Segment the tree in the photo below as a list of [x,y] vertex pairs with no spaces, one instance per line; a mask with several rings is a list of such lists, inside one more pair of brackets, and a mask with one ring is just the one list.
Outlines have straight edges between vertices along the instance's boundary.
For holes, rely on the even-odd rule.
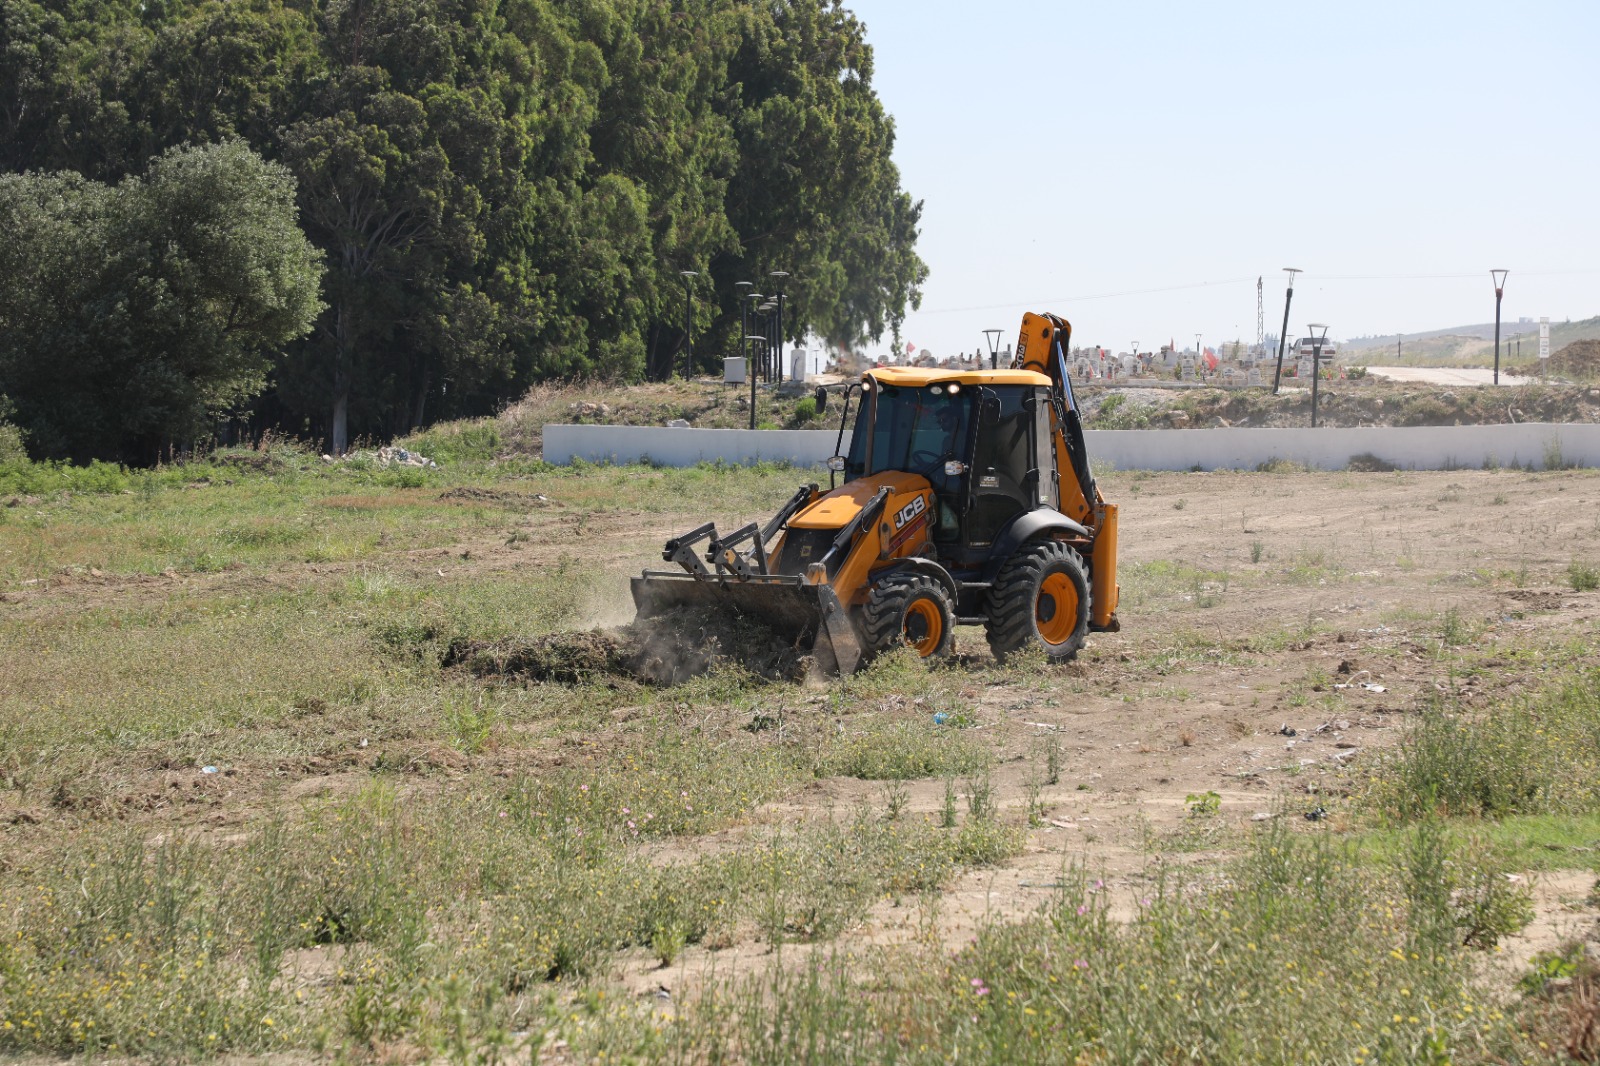
[[117,182],[172,145],[243,140],[296,175],[300,213],[311,241],[327,254],[326,309],[308,338],[289,344],[274,362],[271,389],[254,402],[258,421],[325,438],[339,451],[352,437],[393,435],[430,419],[487,413],[538,380],[586,373],[621,380],[670,374],[684,346],[682,270],[697,270],[695,348],[703,369],[733,345],[739,317],[733,283],[787,269],[786,338],[815,331],[838,343],[896,330],[928,272],[915,250],[921,206],[903,191],[892,157],[894,127],[872,87],[872,55],[862,24],[836,0],[234,0],[0,0],[0,170],[71,170],[96,181]]
[[296,225],[293,180],[282,167],[265,162],[241,142],[169,150],[153,160],[146,174],[109,187],[71,174],[0,176],[0,224],[12,238],[0,247],[0,394],[7,395],[35,454],[80,460],[98,457],[150,463],[174,443],[191,442],[264,389],[275,351],[306,332],[322,305],[318,297],[321,258]]

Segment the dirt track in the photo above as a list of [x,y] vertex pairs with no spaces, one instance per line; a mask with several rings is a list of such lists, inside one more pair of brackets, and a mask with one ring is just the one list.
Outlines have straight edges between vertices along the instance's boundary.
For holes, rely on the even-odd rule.
[[[999,753],[994,779],[1001,805],[1019,813],[1050,736],[1063,744],[1062,780],[1041,790],[1046,823],[1032,832],[1027,852],[1001,868],[970,873],[946,893],[936,916],[885,902],[859,938],[867,943],[910,939],[931,920],[947,943],[961,942],[986,915],[1026,912],[1045,899],[1071,863],[1108,878],[1122,909],[1133,908],[1151,851],[1182,862],[1203,862],[1255,818],[1346,820],[1337,801],[1424,702],[1444,693],[1479,706],[1540,685],[1539,650],[1591,639],[1600,616],[1600,592],[1573,593],[1565,574],[1572,559],[1600,560],[1600,471],[1535,474],[1477,471],[1415,474],[1116,474],[1102,488],[1122,505],[1123,631],[1095,636],[1077,664],[1042,673],[1034,685],[974,683],[963,690],[985,737]],[[884,802],[880,783],[831,777],[763,811],[767,823],[814,817]],[[630,972],[638,989],[692,980],[702,967],[762,966],[762,945],[715,953],[691,952],[667,975],[640,955]],[[1588,888],[1556,877],[1541,887],[1541,919],[1510,951],[1523,958],[1578,920],[1561,901]],[[943,781],[911,782],[908,811],[933,816],[943,800]],[[1222,818],[1200,830],[1188,816],[1186,796],[1218,793]],[[979,663],[987,658],[980,629],[961,629],[956,650]]]
[[[1204,864],[1258,816],[1285,818],[1307,827],[1342,829],[1340,798],[1425,701],[1440,693],[1474,706],[1508,698],[1546,681],[1542,657],[1556,653],[1593,665],[1600,592],[1573,592],[1566,579],[1569,562],[1600,564],[1600,472],[1459,471],[1434,473],[1110,473],[1101,489],[1121,507],[1122,631],[1094,636],[1078,663],[1022,678],[989,670],[981,629],[960,629],[953,669],[974,737],[995,750],[994,791],[1007,819],[1018,823],[1052,738],[1061,745],[1061,780],[1039,787],[1044,816],[1023,854],[997,868],[967,874],[942,895],[936,914],[886,900],[846,942],[893,942],[932,931],[950,943],[964,939],[985,915],[1024,912],[1044,900],[1070,863],[1107,878],[1122,908],[1139,898],[1149,854]],[[708,510],[583,512],[546,485],[550,499],[534,507],[507,503],[518,537],[493,528],[445,547],[394,551],[354,564],[295,564],[264,570],[119,579],[74,572],[9,592],[7,609],[24,619],[256,588],[292,589],[343,580],[374,565],[418,585],[484,582],[573,560],[602,577],[584,625],[614,625],[631,618],[625,577],[658,562],[661,542],[710,517],[729,527],[768,515]],[[326,794],[365,781],[368,751],[353,752],[341,763],[314,758],[274,767],[242,767],[214,803],[151,807],[151,832],[189,823],[222,834],[238,833],[274,789],[286,784],[290,798]],[[661,845],[664,860],[718,850],[765,826],[883,808],[884,784],[832,776],[760,809],[750,825]],[[692,985],[700,974],[766,965],[768,945],[743,939],[722,951],[691,948],[667,971],[641,950],[626,958],[622,977],[638,990]],[[558,761],[566,737],[541,725],[472,765],[500,777]],[[828,713],[814,687],[780,686],[769,702],[821,724]],[[932,816],[943,803],[944,781],[927,778],[906,786],[906,817]],[[1576,889],[1556,879],[1544,887],[1537,935],[1548,939],[1563,927],[1556,901]],[[430,748],[392,755],[448,776],[467,770],[466,758]],[[1187,813],[1187,796],[1220,798],[1220,816],[1200,826]],[[30,836],[71,830],[66,816],[40,810],[41,823],[13,827]],[[170,797],[170,769],[147,772],[150,795]],[[935,730],[931,715],[908,703],[896,711]],[[441,778],[415,777],[405,788],[449,788]],[[605,726],[587,737],[604,745]]]

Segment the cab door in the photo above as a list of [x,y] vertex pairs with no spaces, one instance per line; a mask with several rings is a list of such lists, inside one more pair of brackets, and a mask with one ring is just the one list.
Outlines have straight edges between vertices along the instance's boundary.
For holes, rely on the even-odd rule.
[[1033,387],[1017,385],[985,388],[981,398],[972,469],[969,473],[972,497],[966,523],[966,543],[970,549],[988,549],[1007,525],[1020,514],[1035,509],[1049,479],[1041,476],[1037,455],[1042,404],[1035,403]]

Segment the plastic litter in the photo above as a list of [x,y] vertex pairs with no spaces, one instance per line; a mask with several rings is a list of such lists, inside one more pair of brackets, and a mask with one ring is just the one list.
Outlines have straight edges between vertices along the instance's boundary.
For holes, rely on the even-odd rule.
[[208,765],[201,768],[200,773],[206,775],[212,775],[218,773],[217,767],[212,765]]
[[932,717],[935,725],[942,725],[947,724],[950,720],[950,716],[945,712],[936,712]]

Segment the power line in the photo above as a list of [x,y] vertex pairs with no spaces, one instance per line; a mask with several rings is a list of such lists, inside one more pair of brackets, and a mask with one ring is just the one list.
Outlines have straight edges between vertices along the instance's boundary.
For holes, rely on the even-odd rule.
[[1078,296],[1016,301],[999,304],[930,310],[918,310],[919,314],[939,314],[962,313],[1013,308],[1020,305],[1053,305],[1138,295],[1153,294],[1243,283],[1252,280],[1247,277],[1213,281],[1208,281],[1170,286]]
[[[1156,294],[1246,283],[1253,279],[1241,277],[1166,286],[1084,295],[1013,301],[1002,303],[954,308],[920,309],[912,313],[924,315],[949,314],[1011,309],[1020,306],[1053,305]],[[1480,278],[1483,271],[1456,273],[1358,274],[1340,275],[1316,275],[1306,271],[1301,281],[1382,281]],[[1582,269],[1537,271],[1518,271],[1516,275],[1524,277],[1574,276],[1600,274],[1600,269]]]

